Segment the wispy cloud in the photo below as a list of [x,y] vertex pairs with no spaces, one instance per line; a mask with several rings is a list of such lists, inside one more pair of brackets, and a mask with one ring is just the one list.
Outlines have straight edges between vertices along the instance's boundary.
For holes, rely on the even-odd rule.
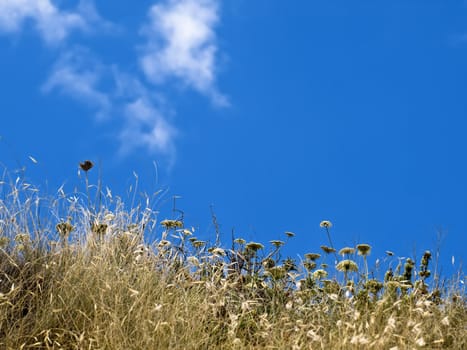
[[121,125],[121,130],[116,131],[120,143],[119,152],[123,157],[138,149],[145,149],[150,153],[167,155],[172,164],[175,158],[175,139],[178,133],[176,129],[162,111],[162,105],[158,100],[158,95],[149,92],[145,86],[136,76],[120,71],[117,66],[108,66],[103,64],[86,49],[82,48],[74,48],[63,54],[55,64],[49,77],[42,87],[43,93],[59,92],[91,107],[96,111],[96,116],[99,121]]
[[169,78],[178,78],[190,87],[210,97],[213,102],[218,105],[227,105],[229,100],[218,91],[216,84],[216,58],[217,46],[215,28],[219,21],[218,4],[216,0],[171,0],[152,6],[149,13],[150,22],[143,28],[143,32],[147,39],[140,62],[142,69],[150,81],[157,84],[162,84]]
[[46,93],[57,91],[66,95],[78,101],[86,104],[96,109],[98,118],[100,120],[104,119],[109,115],[112,102],[110,96],[100,90],[99,86],[102,82],[105,73],[104,68],[97,59],[93,58],[88,50],[81,48],[75,48],[68,51],[61,56],[55,64],[49,77],[42,87],[42,91]]
[[125,105],[124,112],[124,116],[126,120],[125,126],[120,134],[121,142],[121,152],[128,153],[136,148],[145,148],[152,152],[165,154],[171,156],[171,161],[173,161],[175,156],[175,147],[174,140],[179,132],[176,129],[151,101],[142,97],[134,101]]
[[107,26],[110,24],[102,20],[98,14],[91,0],[82,0],[76,10],[71,12],[62,11],[54,5],[51,0],[0,0],[0,31],[11,33],[19,32],[27,21],[31,21],[38,31],[43,40],[49,44],[56,44],[64,41],[73,30],[90,31],[93,26],[98,23],[103,26]]
[[[219,21],[217,0],[164,0],[152,6],[149,11],[150,20],[143,31],[147,39],[137,58],[142,69],[135,72],[128,72],[121,69],[117,62],[104,63],[104,59],[95,55],[89,48],[73,44],[71,31],[112,30],[117,28],[99,16],[92,0],[81,0],[75,11],[63,11],[50,0],[0,0],[0,32],[14,33],[21,31],[26,22],[32,23],[44,41],[49,44],[59,44],[58,57],[51,69],[50,75],[40,89],[44,94],[57,93],[65,95],[92,108],[98,121],[109,124],[120,143],[119,154],[125,156],[139,149],[145,150],[149,153],[166,155],[170,166],[174,164],[176,151],[175,142],[181,131],[172,122],[173,114],[161,94],[153,91],[171,79],[175,79],[206,96],[216,105],[223,106],[228,104],[227,98],[219,92],[216,83],[217,66],[216,59],[217,48],[215,28]],[[156,86],[149,86],[147,81],[153,82]]]

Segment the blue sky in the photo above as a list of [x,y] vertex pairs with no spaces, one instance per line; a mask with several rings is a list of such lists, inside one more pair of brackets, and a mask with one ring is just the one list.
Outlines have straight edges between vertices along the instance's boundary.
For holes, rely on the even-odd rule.
[[[137,172],[142,188],[149,192],[169,187],[168,197],[180,194],[179,207],[185,211],[187,224],[197,227],[201,237],[214,239],[209,207],[213,205],[222,229],[224,243],[229,243],[231,229],[246,239],[264,242],[283,238],[284,230],[297,233],[286,249],[289,256],[316,251],[328,241],[318,222],[324,219],[333,221],[332,235],[337,247],[367,242],[373,246],[372,259],[382,258],[386,249],[404,257],[436,248],[437,232],[442,232],[441,256],[444,270],[457,269],[466,256],[467,236],[467,121],[467,4],[463,1],[318,1],[218,0],[104,1],[0,0],[0,161],[11,170],[26,165],[26,177],[52,194],[62,183],[70,193],[79,182],[76,175],[78,161],[90,159],[100,164],[104,182],[116,193],[124,195]],[[170,203],[160,208],[164,216],[170,215]],[[32,156],[39,162],[35,164],[27,157]]]

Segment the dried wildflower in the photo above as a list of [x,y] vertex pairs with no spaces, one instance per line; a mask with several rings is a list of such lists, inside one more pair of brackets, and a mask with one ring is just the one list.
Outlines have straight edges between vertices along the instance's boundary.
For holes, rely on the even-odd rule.
[[345,247],[339,250],[339,255],[343,255],[342,256],[346,255],[350,255],[355,253],[355,249],[350,247]]
[[234,242],[240,245],[242,245],[246,244],[246,241],[245,240],[241,238],[238,238],[234,240]]
[[167,240],[162,240],[158,243],[158,247],[160,248],[165,247],[167,247],[171,245],[171,242]]
[[104,220],[107,221],[111,221],[115,219],[115,215],[112,213],[108,213],[104,216]]
[[30,235],[26,233],[19,233],[21,234],[17,234],[14,239],[17,243],[28,243],[30,240]]
[[286,272],[295,271],[297,270],[296,262],[295,264],[295,260],[289,257],[284,260],[283,259],[283,264],[284,268],[288,271]]
[[193,234],[190,230],[186,229],[184,229],[181,231],[184,236],[191,236]]
[[347,272],[351,271],[356,272],[358,271],[358,266],[353,260],[347,259],[345,260],[343,260],[336,265],[336,269],[339,271],[343,272]]
[[334,253],[336,252],[336,248],[335,250],[334,248],[323,245],[319,247],[327,254]]
[[226,254],[224,249],[217,247],[213,248],[209,248],[208,251],[208,252],[216,256],[225,256]]
[[188,240],[192,243],[198,240],[196,237],[189,237]]
[[267,270],[267,272],[271,277],[273,280],[277,280],[282,279],[286,276],[287,272],[285,268],[282,266],[276,266]]
[[395,254],[391,251],[387,251],[389,250],[385,251],[385,252],[388,256],[392,256]]
[[5,247],[9,244],[10,240],[8,237],[3,236],[1,237],[0,238],[0,248],[4,248]]
[[371,248],[371,246],[367,244],[358,244],[356,247],[358,251],[358,255],[366,256],[370,254]]
[[255,252],[259,250],[264,248],[264,246],[260,243],[255,242],[251,242],[247,244],[245,246],[247,250],[250,250]]
[[408,282],[410,283],[412,278],[412,274],[413,268],[415,264],[413,260],[409,258],[407,258],[404,268],[403,280]]
[[274,259],[270,258],[267,258],[262,261],[262,265],[263,265],[265,269],[269,269],[274,267],[275,266],[275,262]]
[[313,261],[314,261],[320,258],[321,256],[320,254],[316,253],[307,253],[304,255],[306,259]]
[[167,229],[177,228],[181,228],[183,227],[183,223],[179,220],[166,220],[168,219],[161,221],[161,225],[165,227]]
[[303,264],[303,265],[307,271],[310,271],[314,269],[315,267],[316,269],[317,264],[315,262],[311,261],[305,261]]
[[68,221],[62,221],[56,225],[56,229],[59,234],[61,238],[66,239],[73,230],[75,229],[73,225]]
[[277,248],[278,248],[284,245],[286,243],[280,240],[273,240],[269,242],[271,243],[271,244]]
[[86,172],[87,172],[94,166],[93,162],[89,160],[85,160],[85,161],[79,164],[81,169]]
[[375,279],[369,279],[365,284],[365,288],[371,293],[376,294],[383,288],[383,284],[379,281]]
[[385,282],[390,281],[393,279],[394,275],[392,268],[389,268],[385,274],[384,279]]
[[316,279],[321,279],[327,277],[328,273],[328,272],[322,269],[319,269],[313,272],[313,277]]
[[285,234],[288,238],[291,238],[295,236],[295,233],[288,231],[286,231]]
[[332,223],[331,222],[327,220],[324,220],[320,222],[320,227],[324,228],[328,228],[332,227]]
[[192,242],[193,247],[198,248],[204,247],[203,246],[207,243],[204,241],[196,240]]
[[104,223],[100,223],[96,221],[94,221],[91,225],[91,231],[97,235],[98,236],[102,236],[106,233],[108,226],[108,225]]

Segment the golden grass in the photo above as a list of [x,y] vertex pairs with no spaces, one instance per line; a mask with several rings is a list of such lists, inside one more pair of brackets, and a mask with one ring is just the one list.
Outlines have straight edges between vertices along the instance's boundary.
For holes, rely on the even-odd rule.
[[[280,259],[280,251],[285,242],[273,241],[269,246],[236,238],[229,249],[198,240],[180,218],[158,222],[156,213],[147,205],[125,210],[122,202],[107,193],[106,202],[97,212],[82,203],[89,201],[89,188],[84,198],[67,196],[61,191],[56,198],[45,201],[33,187],[20,181],[1,184],[0,217],[0,349],[393,349],[467,349],[467,327],[466,294],[459,283],[463,276],[457,276],[449,286],[429,286],[427,281],[430,277],[428,266],[431,257],[425,252],[420,268],[407,260],[403,270],[388,271],[385,280],[370,279],[366,264],[347,253],[338,266],[340,271],[319,264],[326,258],[312,252],[299,266],[293,259]],[[145,243],[143,237],[159,235],[153,242]],[[324,228],[329,236],[330,221]]]

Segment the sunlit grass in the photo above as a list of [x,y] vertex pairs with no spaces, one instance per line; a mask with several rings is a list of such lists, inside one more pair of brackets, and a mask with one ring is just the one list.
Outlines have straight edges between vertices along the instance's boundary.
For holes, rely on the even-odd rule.
[[[431,254],[428,250],[420,257],[400,258],[388,253],[401,264],[393,271],[388,265],[384,279],[379,280],[369,273],[367,257],[373,248],[365,243],[340,249],[338,256],[331,239],[331,221],[322,221],[321,226],[331,247],[321,246],[322,254],[310,252],[300,261],[282,257],[281,250],[295,234],[286,231],[283,239],[267,243],[249,242],[240,237],[233,237],[231,242],[215,243],[200,239],[182,216],[159,219],[149,198],[129,209],[108,190],[102,196],[100,205],[94,205],[90,192],[100,190],[89,184],[87,172],[93,167],[83,163],[81,167],[86,174],[83,193],[66,194],[61,188],[54,198],[41,197],[40,191],[22,180],[12,181],[5,175],[0,187],[0,349],[299,349],[467,349],[467,324],[465,276],[461,273],[451,278],[449,284],[433,283],[430,268]],[[419,267],[415,263],[415,258],[420,258]],[[146,237],[155,237],[149,243]],[[320,249],[310,246],[310,251]]]

